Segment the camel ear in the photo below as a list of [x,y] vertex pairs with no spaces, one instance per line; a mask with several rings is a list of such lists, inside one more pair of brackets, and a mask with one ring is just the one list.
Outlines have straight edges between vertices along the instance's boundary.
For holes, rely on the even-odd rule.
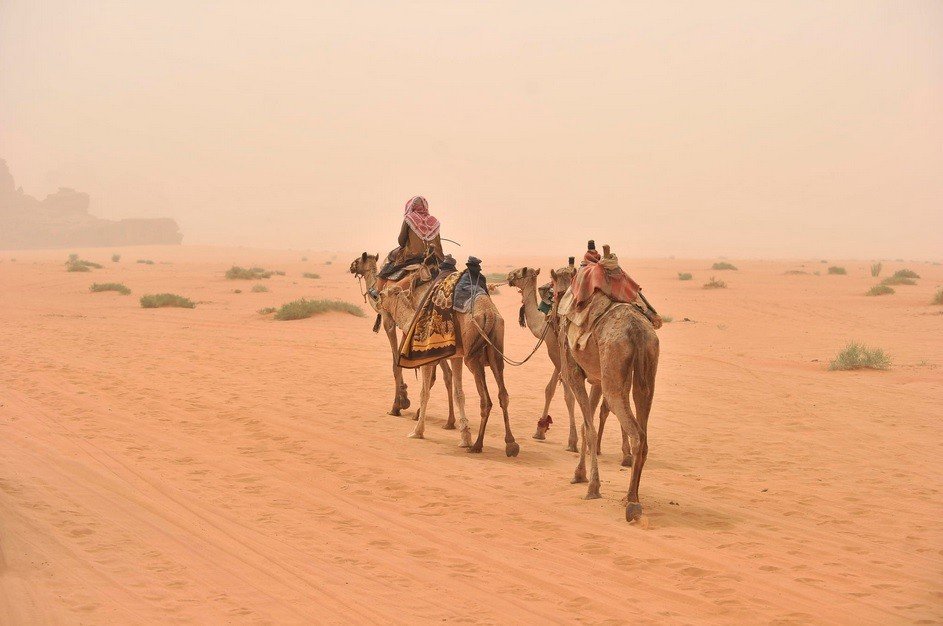
[[378,260],[379,258],[379,253],[376,253],[373,258],[375,259],[373,260]]
[[541,270],[539,269],[541,268],[536,268],[535,271],[535,276],[539,276]]
[[551,269],[550,271],[550,275],[552,280],[556,280],[557,276],[555,270]]
[[367,260],[368,256],[366,252],[363,252],[361,258],[361,260],[365,262]]

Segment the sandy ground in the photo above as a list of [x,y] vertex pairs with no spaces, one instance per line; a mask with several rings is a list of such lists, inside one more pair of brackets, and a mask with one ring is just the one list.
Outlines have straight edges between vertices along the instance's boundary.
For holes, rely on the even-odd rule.
[[[618,428],[608,428],[601,461],[602,500],[584,501],[585,485],[569,484],[577,456],[564,450],[567,429],[562,394],[554,401],[555,424],[544,443],[531,439],[551,367],[545,355],[508,372],[513,428],[523,450],[517,459],[504,457],[500,419],[491,422],[483,455],[469,455],[458,447],[458,432],[441,430],[446,404],[441,383],[433,392],[427,440],[409,440],[410,417],[387,417],[392,388],[386,339],[370,332],[371,317],[329,314],[302,321],[278,322],[255,311],[303,296],[360,300],[357,283],[347,271],[351,255],[301,252],[186,247],[125,249],[119,265],[108,261],[113,250],[78,250],[106,267],[89,273],[65,273],[65,251],[0,252],[0,624],[41,623],[575,622],[606,623],[939,623],[943,618],[943,449],[943,314],[928,302],[943,280],[943,266],[885,262],[885,275],[906,265],[922,275],[919,284],[876,299],[861,295],[872,283],[865,261],[845,262],[849,276],[828,276],[820,261],[737,261],[737,272],[710,272],[710,260],[622,260],[657,307],[676,320],[659,331],[662,351],[642,494],[646,518],[631,526],[622,517],[628,474],[619,465]],[[895,360],[892,371],[828,372],[826,362],[853,338],[887,349]],[[519,358],[535,340],[516,324],[519,295],[506,287],[495,299],[506,319],[508,351]],[[251,283],[224,280],[223,271],[233,263],[286,270],[266,282],[269,293],[250,293]],[[140,294],[173,291],[200,301],[195,310],[139,308]],[[486,259],[486,272],[520,265],[562,266],[562,259]],[[124,281],[135,294],[88,293],[90,282]],[[729,281],[727,290],[700,289],[712,273]],[[477,401],[468,375],[472,423],[477,428]],[[418,404],[419,382],[410,377],[411,399]],[[694,281],[678,282],[677,271],[693,271]],[[303,271],[318,271],[321,280],[302,279]],[[792,268],[824,275],[783,275]]]

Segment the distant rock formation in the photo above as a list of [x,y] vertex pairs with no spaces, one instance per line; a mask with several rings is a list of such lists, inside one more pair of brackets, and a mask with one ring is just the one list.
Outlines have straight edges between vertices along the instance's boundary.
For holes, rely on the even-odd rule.
[[102,247],[126,245],[180,244],[183,237],[176,222],[171,218],[110,220],[97,218],[88,213],[90,199],[88,194],[64,187],[40,201],[17,188],[5,161],[0,158],[0,249],[56,248],[61,247]]

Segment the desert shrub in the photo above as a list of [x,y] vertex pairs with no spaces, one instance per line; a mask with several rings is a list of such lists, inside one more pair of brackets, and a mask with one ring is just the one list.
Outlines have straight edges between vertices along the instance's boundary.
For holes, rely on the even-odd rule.
[[723,280],[718,280],[712,276],[709,282],[704,284],[703,287],[705,289],[722,289],[727,287],[727,284]]
[[902,269],[895,272],[892,276],[896,278],[920,279],[920,277],[917,273],[911,270],[907,269]]
[[716,270],[737,270],[738,268],[732,264],[727,262],[717,262],[713,264],[711,269]]
[[881,281],[881,285],[917,285],[916,281],[911,278],[906,277],[902,276],[893,275],[886,278]]
[[830,266],[827,271],[828,274],[835,275],[846,275],[847,273],[846,268],[839,266]]
[[300,299],[281,306],[275,314],[275,320],[295,320],[308,318],[314,315],[331,311],[344,312],[360,317],[366,317],[361,308],[351,303],[334,300],[312,300]]
[[95,283],[90,286],[90,292],[97,292],[114,291],[119,293],[122,295],[128,295],[132,292],[129,288],[122,284],[118,283]]
[[507,273],[503,274],[498,272],[495,272],[486,274],[485,275],[486,280],[490,282],[505,282],[507,279]]
[[882,263],[878,262],[871,265],[871,277],[878,277],[882,270]]
[[931,301],[931,304],[938,305],[943,305],[943,288],[939,288]]
[[187,298],[175,294],[165,293],[160,294],[155,294],[145,295],[141,297],[140,301],[142,308],[160,308],[164,307],[195,308],[196,304]]
[[268,292],[269,291],[268,287],[262,284],[257,284],[252,287],[251,291],[254,293]]
[[306,262],[308,261],[308,257],[304,256],[300,258],[302,262]]
[[691,273],[683,272],[679,272],[678,275],[678,279],[681,281],[688,281],[693,279],[693,275]]
[[273,274],[280,276],[285,276],[287,272],[283,271],[277,270],[273,272],[275,273]]
[[785,272],[785,275],[806,275],[810,274],[806,271],[802,270],[789,270]]
[[870,296],[874,296],[887,295],[895,293],[894,289],[884,284],[880,284],[872,287],[865,295]]
[[852,341],[845,347],[829,365],[829,370],[888,369],[891,363],[890,359],[883,350],[876,348],[870,348]]
[[320,279],[320,275],[316,273],[308,272],[306,272],[302,274],[304,278],[315,279]]
[[153,265],[155,261],[148,259],[139,259],[135,262],[139,264]]
[[670,323],[674,321],[672,316],[670,315],[663,315],[662,314],[661,319],[663,323]]
[[119,262],[120,262],[121,256],[120,254],[113,254],[111,257],[111,261],[116,263]]
[[70,272],[89,272],[92,268],[101,269],[103,266],[99,264],[85,260],[80,259],[77,254],[70,254],[66,263],[66,269]]
[[242,292],[242,290],[240,289],[237,289],[233,290],[233,293],[237,294],[241,294]]
[[277,309],[274,307],[264,307],[258,311],[259,314],[266,315],[276,312]]
[[332,261],[330,260],[328,260],[323,264],[327,266],[332,265]]
[[260,267],[243,268],[238,266],[233,266],[226,272],[225,277],[229,279],[250,280],[265,279],[269,278],[273,272],[264,269]]

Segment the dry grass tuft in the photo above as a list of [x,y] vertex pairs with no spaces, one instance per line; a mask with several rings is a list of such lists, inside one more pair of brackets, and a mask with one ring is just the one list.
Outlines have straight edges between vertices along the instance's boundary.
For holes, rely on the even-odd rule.
[[114,291],[119,293],[122,295],[128,295],[132,292],[129,288],[122,284],[118,283],[95,283],[90,286],[90,292],[99,292]]
[[887,370],[892,362],[882,349],[872,348],[851,341],[829,365],[828,369],[834,371],[865,369]]
[[187,298],[175,294],[165,293],[160,294],[155,294],[145,295],[141,297],[140,301],[142,308],[162,308],[166,307],[187,308],[195,308],[196,304]]
[[896,290],[884,284],[880,284],[872,287],[865,295],[870,296],[876,296],[894,294]]
[[713,264],[711,269],[716,270],[737,270],[738,268],[732,264],[727,262],[717,262]]
[[847,273],[846,268],[839,266],[830,266],[827,271],[828,274],[835,275],[846,275]]
[[703,287],[705,289],[723,289],[728,287],[725,281],[719,280],[712,276],[709,282],[704,284]]
[[693,279],[693,275],[691,273],[683,272],[679,272],[678,275],[678,280],[683,281],[688,281]]
[[275,320],[293,320],[309,318],[314,315],[333,311],[349,313],[358,317],[365,317],[365,314],[361,308],[351,303],[334,300],[312,300],[300,299],[281,306],[275,314]]

